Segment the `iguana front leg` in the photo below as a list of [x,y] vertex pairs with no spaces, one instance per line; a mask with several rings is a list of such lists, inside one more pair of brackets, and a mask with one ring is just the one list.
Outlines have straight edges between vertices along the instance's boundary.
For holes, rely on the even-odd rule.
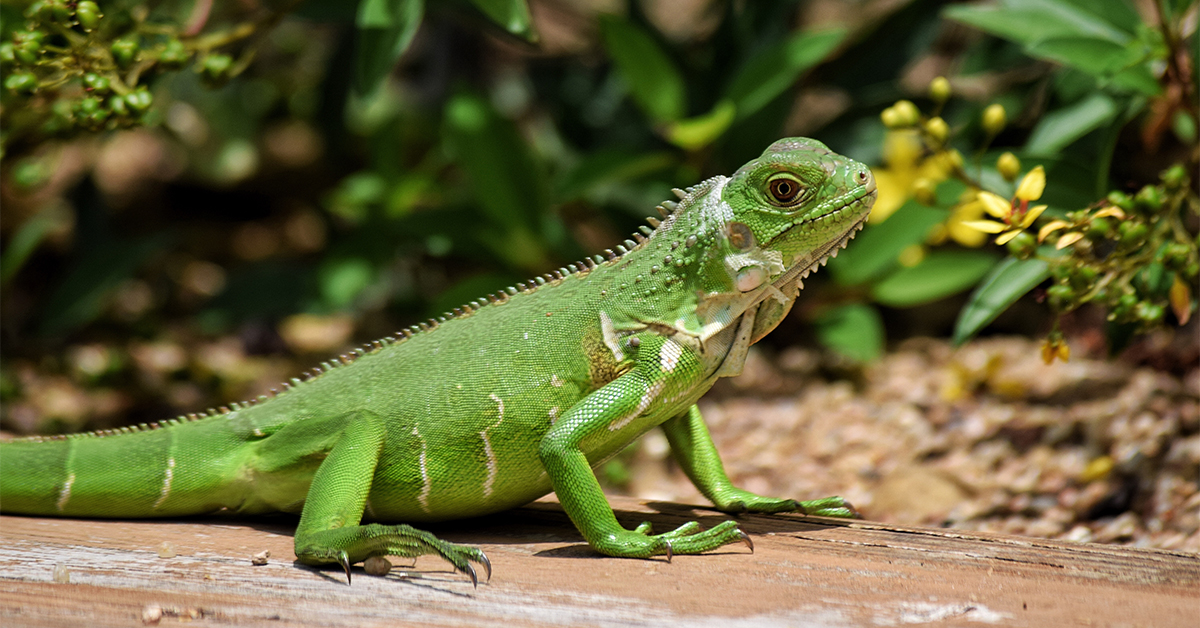
[[634,530],[627,530],[618,523],[587,460],[584,448],[597,440],[614,438],[614,432],[627,429],[640,433],[645,427],[637,425],[657,396],[668,390],[661,372],[639,366],[585,397],[558,420],[540,444],[539,453],[562,507],[592,547],[609,556],[643,558],[655,555],[694,554],[705,552],[733,542],[748,542],[748,538],[733,521],[726,521],[711,529],[701,530],[698,523],[691,522],[664,534],[650,535],[650,526],[646,522]]
[[728,513],[754,512],[759,513],[770,513],[799,511],[808,514],[835,517],[853,518],[859,516],[852,506],[839,496],[807,501],[766,497],[735,487],[727,475],[698,407],[693,405],[685,412],[665,422],[661,426],[670,444],[674,456],[685,473],[701,493],[712,502],[718,510]]
[[339,564],[345,570],[349,584],[352,565],[373,556],[392,556],[413,557],[429,554],[439,555],[469,576],[476,586],[478,579],[472,562],[483,564],[490,579],[491,571],[490,562],[479,548],[446,542],[427,532],[404,525],[360,524],[376,467],[386,439],[386,431],[382,417],[368,411],[361,411],[346,420],[334,445],[318,468],[309,489],[294,540],[295,552],[300,563],[312,565]]

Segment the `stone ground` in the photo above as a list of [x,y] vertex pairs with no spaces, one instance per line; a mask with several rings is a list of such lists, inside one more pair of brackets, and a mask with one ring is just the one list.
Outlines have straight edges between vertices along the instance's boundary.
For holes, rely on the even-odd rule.
[[[754,353],[741,377],[723,382],[700,404],[730,475],[738,485],[758,493],[807,499],[838,494],[852,501],[867,519],[893,523],[928,525],[1079,541],[1091,541],[1200,552],[1200,370],[1189,353],[1180,375],[1119,360],[1073,359],[1067,363],[1042,364],[1038,342],[1018,337],[978,340],[958,349],[940,340],[908,340],[866,370],[848,370],[816,351],[789,348],[770,358]],[[648,435],[629,462],[629,492],[641,498],[706,503],[670,458],[665,438],[656,431]]]

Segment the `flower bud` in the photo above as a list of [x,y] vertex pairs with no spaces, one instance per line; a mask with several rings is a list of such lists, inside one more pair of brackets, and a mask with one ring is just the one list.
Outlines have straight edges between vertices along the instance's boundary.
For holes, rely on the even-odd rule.
[[924,130],[928,135],[936,144],[940,145],[945,143],[949,136],[950,130],[948,124],[940,117],[935,117],[928,120],[924,126]]
[[918,124],[920,117],[920,112],[916,105],[910,101],[906,100],[899,100],[893,106],[896,112],[896,115],[901,126],[912,126]]
[[1007,123],[1007,117],[1006,112],[1003,106],[999,104],[992,104],[985,108],[982,115],[982,124],[985,131],[988,135],[993,136],[997,135],[1003,130]]
[[1018,157],[1011,152],[1005,152],[999,156],[997,163],[997,170],[1005,180],[1010,182],[1014,181],[1020,170],[1021,165]]
[[944,76],[939,76],[931,81],[929,88],[929,94],[931,99],[936,103],[941,104],[948,100],[952,92],[950,82]]

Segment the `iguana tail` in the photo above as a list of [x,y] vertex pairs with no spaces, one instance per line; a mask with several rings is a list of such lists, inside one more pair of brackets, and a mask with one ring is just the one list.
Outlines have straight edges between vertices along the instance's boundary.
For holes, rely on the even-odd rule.
[[[170,423],[157,429],[106,431],[47,438],[26,438],[0,444],[0,512],[37,515],[97,517],[162,517],[209,513],[239,503],[240,482],[235,481],[247,444],[229,429],[210,420]],[[179,442],[187,442],[188,446],[176,448]]]

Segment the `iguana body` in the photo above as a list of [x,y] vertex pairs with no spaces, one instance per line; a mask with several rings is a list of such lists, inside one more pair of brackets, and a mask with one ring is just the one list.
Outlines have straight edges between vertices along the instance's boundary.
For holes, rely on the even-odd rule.
[[88,517],[168,517],[226,511],[250,514],[278,511],[302,513],[294,544],[303,563],[352,565],[371,556],[439,554],[475,578],[471,562],[488,563],[476,548],[448,543],[406,525],[361,524],[361,520],[416,523],[482,515],[525,504],[553,490],[586,540],[603,554],[634,557],[702,552],[747,538],[731,520],[703,532],[693,523],[662,535],[650,535],[646,524],[631,532],[619,526],[591,469],[650,429],[661,425],[681,466],[705,496],[724,512],[816,510],[825,514],[850,514],[839,498],[806,502],[761,497],[731,486],[695,404],[719,377],[740,373],[748,346],[772,329],[789,310],[804,277],[859,229],[875,197],[870,170],[810,139],[779,140],[731,178],[715,177],[689,190],[651,234],[628,246],[465,307],[446,318],[374,344],[319,370],[309,381],[292,380],[279,394],[217,412],[129,430],[18,440],[0,445],[0,509],[7,513]]

